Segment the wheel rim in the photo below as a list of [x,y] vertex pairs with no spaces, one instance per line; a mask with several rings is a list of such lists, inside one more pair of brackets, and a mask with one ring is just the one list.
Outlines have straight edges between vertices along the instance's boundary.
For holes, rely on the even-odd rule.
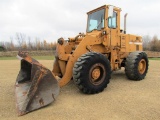
[[96,63],[98,64],[94,64],[91,68],[89,72],[89,78],[91,83],[95,85],[97,85],[101,84],[104,80],[106,72],[105,68],[104,67],[101,63]]
[[97,67],[92,71],[92,78],[95,80],[99,78],[100,76],[100,69],[101,68]]
[[145,72],[146,68],[146,62],[143,58],[142,60],[140,60],[138,67],[139,73],[142,74]]

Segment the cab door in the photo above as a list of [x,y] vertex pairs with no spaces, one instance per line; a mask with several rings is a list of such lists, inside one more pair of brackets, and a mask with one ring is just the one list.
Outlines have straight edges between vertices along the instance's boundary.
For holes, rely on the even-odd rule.
[[110,46],[118,46],[119,42],[118,43],[119,38],[118,34],[119,34],[118,24],[117,20],[118,16],[118,12],[114,11],[113,14],[113,16],[108,18],[108,25],[110,37],[109,40],[110,38]]

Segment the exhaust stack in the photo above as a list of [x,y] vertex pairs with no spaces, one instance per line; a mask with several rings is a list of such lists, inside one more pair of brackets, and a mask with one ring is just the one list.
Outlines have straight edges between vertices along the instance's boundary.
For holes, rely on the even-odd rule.
[[124,34],[126,34],[126,18],[128,14],[127,12],[124,16]]

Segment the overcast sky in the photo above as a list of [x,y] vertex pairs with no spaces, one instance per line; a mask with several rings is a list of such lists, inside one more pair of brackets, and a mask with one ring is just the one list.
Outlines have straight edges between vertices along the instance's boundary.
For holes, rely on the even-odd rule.
[[160,0],[0,0],[0,41],[10,41],[10,37],[15,38],[15,33],[22,33],[33,38],[37,37],[42,40],[44,39],[48,41],[48,42],[55,41],[60,37],[64,37],[66,39],[69,37],[73,37],[80,32],[84,32],[85,34],[86,28],[86,23],[87,17],[86,12],[106,4],[110,4],[122,8],[121,17],[121,27],[123,30],[123,17],[125,13],[128,13],[127,20],[127,33],[139,35],[143,36],[147,34],[151,36],[156,35],[160,38]]

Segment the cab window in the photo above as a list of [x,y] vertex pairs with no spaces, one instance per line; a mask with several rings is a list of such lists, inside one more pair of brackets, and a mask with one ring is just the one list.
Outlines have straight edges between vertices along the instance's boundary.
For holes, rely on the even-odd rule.
[[111,28],[116,28],[117,26],[117,13],[115,12],[113,12],[113,17],[109,17],[108,20],[108,27]]
[[92,13],[88,15],[88,21],[87,32],[92,32],[94,30],[102,30],[100,29],[104,28],[104,23],[105,13],[105,9],[103,9]]

